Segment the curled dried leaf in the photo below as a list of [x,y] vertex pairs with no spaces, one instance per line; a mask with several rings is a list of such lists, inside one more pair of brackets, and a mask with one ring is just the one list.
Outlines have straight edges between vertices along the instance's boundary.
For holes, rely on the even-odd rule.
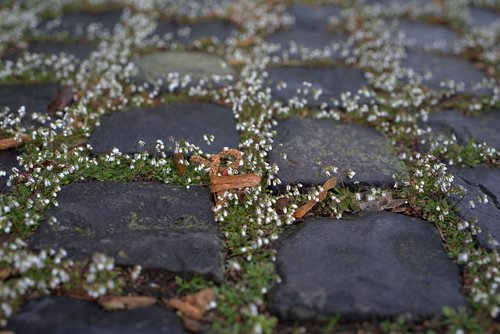
[[[294,212],[292,216],[297,219],[299,219],[303,217],[314,207],[317,202],[316,200],[309,200],[307,203],[300,207]],[[319,201],[321,201],[325,199],[329,190],[335,187],[337,183],[337,179],[334,177],[332,177],[325,182],[322,187],[323,189],[318,196]]]
[[0,139],[0,150],[5,150],[13,148],[15,148],[21,145],[25,142],[29,140],[29,136],[25,135],[22,135],[17,138],[16,137],[12,137]]
[[156,303],[157,299],[152,297],[146,296],[102,296],[97,300],[98,304],[102,306],[106,310],[117,310],[132,309],[150,306]]
[[175,166],[177,170],[179,175],[181,176],[185,173],[186,167],[185,160],[186,162],[185,157],[183,153],[174,153],[173,157],[173,161]]
[[211,287],[200,291],[194,294],[186,296],[180,299],[178,298],[173,298],[166,301],[166,305],[171,308],[176,309],[181,317],[196,320],[201,320],[203,316],[206,312],[211,302],[215,300],[216,296],[214,291]]

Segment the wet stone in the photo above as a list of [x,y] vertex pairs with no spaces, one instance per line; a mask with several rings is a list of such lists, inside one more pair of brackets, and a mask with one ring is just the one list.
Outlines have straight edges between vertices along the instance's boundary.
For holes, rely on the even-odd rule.
[[[461,218],[470,222],[477,219],[477,225],[481,228],[481,232],[476,236],[481,246],[489,249],[496,248],[500,248],[500,201],[500,169],[484,167],[474,167],[476,168],[451,169],[452,174],[456,177],[454,182],[454,186],[462,186],[468,191],[464,198],[453,197],[449,200],[459,208]],[[497,241],[492,244],[490,236]],[[483,202],[486,197],[487,202]]]
[[107,33],[112,33],[114,27],[120,20],[122,14],[122,10],[109,10],[111,11],[93,12],[88,11],[76,12],[70,12],[66,13],[57,21],[44,22],[41,28],[50,32],[61,33],[66,33],[72,36],[85,36],[89,33],[93,34],[97,32],[98,34]]
[[486,9],[475,7],[469,8],[469,13],[470,21],[473,26],[483,27],[487,27],[495,24],[500,23],[500,13],[495,11],[491,9]]
[[160,38],[167,37],[168,40],[172,42],[176,42],[184,44],[199,40],[203,40],[208,39],[216,43],[223,43],[230,37],[236,33],[236,29],[235,26],[228,22],[220,21],[203,21],[192,23],[188,25],[183,25],[167,21],[161,20],[157,22],[157,27],[153,35],[159,36]]
[[424,48],[426,47],[450,50],[453,45],[458,39],[458,35],[451,29],[447,27],[438,25],[433,25],[422,22],[410,21],[403,20],[399,22],[399,27],[405,35],[405,40],[408,46],[414,48]]
[[432,129],[438,133],[442,133],[447,134],[452,133],[456,136],[459,143],[464,144],[471,139],[475,139],[476,143],[485,143],[493,147],[500,151],[500,120],[499,115],[500,111],[486,111],[476,114],[467,116],[458,111],[442,111],[434,112],[429,115],[428,124]]
[[[293,117],[278,124],[276,129],[277,133],[270,156],[270,161],[276,163],[279,168],[278,176],[282,182],[280,190],[286,185],[300,183],[306,186],[323,184],[328,178],[321,168],[329,166],[338,167],[338,174],[348,186],[357,181],[363,185],[392,186],[394,182],[393,175],[404,170],[402,165],[391,151],[388,139],[377,131],[367,126],[343,124],[330,120],[304,119]],[[357,173],[352,179],[346,179],[346,172],[350,169]],[[282,159],[286,153],[287,159]]]
[[[296,66],[282,66],[268,69],[269,76],[269,80],[272,90],[272,95],[276,98],[285,102],[295,98],[306,99],[313,105],[319,105],[325,102],[330,103],[334,100],[339,100],[342,93],[350,92],[354,95],[367,84],[363,72],[358,70],[346,67],[318,67]],[[304,81],[312,84],[308,94],[304,94]],[[322,94],[315,99],[314,92],[321,90]],[[298,89],[302,90],[298,94]],[[282,84],[286,84],[285,88]]]
[[56,217],[57,223],[50,225],[44,222],[30,240],[30,247],[35,249],[64,248],[72,258],[81,259],[90,258],[94,253],[99,252],[114,257],[118,264],[129,265],[140,265],[144,268],[153,269],[163,269],[177,273],[194,273],[217,278],[222,278],[222,251],[223,247],[211,209],[212,205],[211,196],[208,189],[196,186],[189,189],[181,186],[141,182],[90,182],[88,183],[74,183],[63,187],[57,198],[59,205],[49,210],[47,217]]
[[343,320],[354,321],[393,318],[403,314],[410,314],[415,319],[440,317],[444,306],[456,308],[466,308],[466,303],[461,293],[461,278],[459,269],[447,256],[442,247],[439,234],[431,224],[422,220],[387,212],[361,214],[339,220],[327,218],[311,218],[291,231],[278,242],[277,269],[283,283],[275,285],[271,292],[270,299],[272,309],[279,317],[291,320],[322,319],[341,313]]
[[11,171],[13,167],[18,167],[17,156],[18,152],[12,149],[8,150],[0,151],[0,193],[8,192],[7,182]]
[[138,70],[137,80],[142,81],[148,81],[158,79],[167,79],[170,73],[177,73],[182,77],[186,75],[190,75],[193,81],[197,81],[203,78],[210,78],[213,76],[234,76],[236,73],[234,69],[227,65],[222,58],[214,55],[198,52],[170,51],[162,51],[148,54],[140,57],[135,60]]
[[474,89],[474,84],[478,83],[485,77],[483,73],[474,67],[474,65],[465,59],[461,57],[440,55],[421,51],[409,51],[407,56],[403,61],[403,66],[411,69],[416,73],[422,76],[427,72],[433,73],[430,80],[424,80],[423,84],[433,89],[439,89],[441,81],[453,80],[457,83],[465,82],[465,92],[470,93],[477,93],[478,91]]
[[[164,140],[167,154],[173,154],[174,141],[184,140],[199,147],[206,153],[218,153],[225,147],[234,148],[239,146],[239,135],[236,129],[236,123],[231,109],[226,107],[208,103],[182,103],[159,106],[154,108],[134,109],[105,115],[101,119],[101,125],[96,128],[89,141],[93,148],[93,154],[110,153],[115,146],[123,153],[135,153],[145,151],[153,153],[156,140]],[[215,135],[214,141],[209,145],[203,140],[203,135]],[[141,140],[147,144],[143,148],[138,144]]]
[[332,17],[340,17],[340,7],[333,5],[324,5],[320,6],[316,5],[300,4],[295,4],[289,7],[288,12],[290,15],[294,16],[295,20],[295,26],[298,28],[318,30],[323,30],[328,27],[329,23],[329,19]]
[[[49,104],[57,92],[58,85],[53,83],[39,83],[37,84],[0,84],[0,109],[7,107],[12,111],[18,111],[20,107],[24,106],[28,115],[34,112],[45,113]],[[24,117],[29,118],[29,115]]]
[[118,333],[129,334],[165,333],[174,334],[183,334],[187,333],[182,327],[181,322],[174,312],[155,306],[113,312],[105,311],[96,304],[92,302],[64,297],[41,297],[27,302],[9,321],[7,329],[18,334],[31,334],[46,333],[61,334],[65,333],[84,334]]

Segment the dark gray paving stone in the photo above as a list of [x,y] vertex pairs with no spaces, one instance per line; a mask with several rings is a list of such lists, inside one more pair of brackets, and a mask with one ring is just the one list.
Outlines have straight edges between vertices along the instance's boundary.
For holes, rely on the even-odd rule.
[[210,78],[213,76],[233,76],[237,74],[234,69],[226,64],[223,59],[215,55],[199,52],[171,51],[159,51],[141,56],[134,61],[138,68],[137,80],[142,81],[147,81],[159,79],[167,80],[169,73],[177,73],[181,76],[189,75],[195,81],[205,78]]
[[[62,54],[71,55],[75,57],[79,60],[83,60],[88,58],[91,52],[96,50],[96,45],[89,42],[73,42],[51,41],[45,41],[43,42],[32,42],[25,51],[31,53],[35,53],[49,55],[57,55]],[[15,61],[25,52],[22,50],[14,53],[4,59],[9,60]]]
[[[339,174],[344,180],[349,185],[356,181],[364,185],[390,186],[394,184],[393,174],[403,171],[403,166],[391,151],[389,142],[381,133],[367,126],[343,124],[330,120],[304,119],[293,117],[280,123],[276,128],[277,134],[269,158],[279,166],[278,176],[282,181],[284,186],[290,184],[301,183],[307,186],[323,184],[328,178],[322,171],[322,167],[329,166],[338,166]],[[350,181],[344,176],[349,168],[357,173]],[[286,160],[282,159],[283,154],[288,155]]]
[[433,25],[422,22],[404,20],[399,22],[399,28],[405,33],[405,40],[409,46],[413,48],[436,47],[442,47],[445,49],[449,50],[458,39],[458,35],[451,29],[447,27],[438,25]]
[[8,191],[7,182],[11,171],[13,167],[18,167],[17,157],[18,153],[16,150],[10,150],[0,151],[0,171],[6,172],[6,175],[0,175],[0,193],[4,193],[4,192]]
[[294,4],[289,7],[288,13],[295,17],[295,26],[299,28],[318,30],[323,30],[328,26],[330,17],[335,16],[340,17],[340,7],[333,5],[320,5],[298,4]]
[[[459,207],[461,217],[465,220],[470,222],[477,218],[477,224],[481,229],[482,232],[477,235],[477,239],[481,246],[489,249],[496,248],[500,248],[500,244],[494,245],[490,243],[490,235],[498,242],[500,242],[500,169],[484,167],[474,167],[476,168],[451,169],[452,174],[456,176],[454,183],[455,186],[462,186],[467,190],[467,194],[462,198],[452,197],[450,200]],[[487,198],[487,203],[482,202],[485,197]],[[469,203],[473,201],[473,206]]]
[[432,77],[430,80],[422,82],[427,86],[433,89],[439,89],[440,87],[439,82],[447,80],[454,80],[457,82],[463,82],[466,84],[465,91],[471,93],[477,93],[472,89],[474,84],[481,81],[485,76],[482,72],[475,68],[472,63],[463,58],[452,56],[446,56],[420,51],[409,51],[407,56],[403,61],[403,66],[413,69],[413,71],[422,75],[428,71],[432,73]]
[[108,10],[110,11],[94,12],[88,11],[64,13],[60,19],[60,24],[51,29],[54,32],[66,32],[70,35],[75,36],[83,36],[87,35],[87,30],[90,28],[101,32],[106,31],[112,34],[114,26],[121,20],[122,10]]
[[341,314],[343,319],[359,321],[366,319],[394,318],[399,315],[409,313],[414,319],[437,317],[441,315],[444,306],[459,308],[467,306],[461,292],[461,278],[458,267],[450,261],[443,249],[439,235],[431,224],[423,220],[386,212],[364,214],[338,220],[326,218],[313,218],[309,219],[278,241],[277,269],[283,281],[272,289],[270,297],[272,309],[278,316],[291,320],[316,319]]
[[[231,109],[210,103],[190,103],[188,104],[174,104],[145,109],[134,109],[107,115],[101,118],[101,125],[96,128],[89,141],[93,148],[93,153],[99,154],[109,152],[115,147],[119,148],[123,153],[134,153],[144,151],[154,152],[154,145],[157,139],[164,140],[167,154],[174,154],[169,147],[175,144],[169,139],[180,140],[185,140],[200,147],[205,153],[219,153],[224,147],[235,148],[239,146],[239,135],[236,129],[236,124]],[[205,134],[215,136],[215,140],[209,145],[202,139]],[[147,143],[142,149],[138,144],[140,140]]]
[[282,49],[286,50],[295,47],[311,49],[311,50],[318,49],[323,49],[326,47],[330,47],[332,43],[341,43],[346,41],[346,36],[338,33],[323,31],[314,31],[303,29],[294,29],[292,30],[285,30],[274,33],[267,38],[267,42],[280,45]]
[[475,138],[477,143],[487,143],[488,145],[500,150],[500,120],[499,115],[500,111],[486,111],[478,114],[467,116],[458,111],[437,111],[439,112],[434,112],[429,115],[428,124],[439,133],[451,133],[455,134],[459,143],[464,144],[469,140]]
[[475,7],[469,8],[469,15],[472,25],[480,27],[486,27],[494,24],[500,20],[500,13],[495,11],[491,9],[487,9]]
[[173,272],[195,273],[218,278],[222,278],[221,255],[223,248],[211,210],[212,205],[211,196],[208,189],[196,186],[189,189],[184,187],[157,183],[135,182],[90,182],[88,183],[74,183],[63,188],[57,198],[59,205],[49,211],[47,217],[54,216],[57,220],[56,224],[42,224],[30,241],[30,246],[35,249],[64,248],[72,258],[87,258],[98,252],[113,256],[118,264],[131,265],[138,264],[145,268],[164,269]]
[[39,84],[0,84],[0,108],[8,107],[10,110],[17,111],[21,106],[25,106],[27,114],[25,117],[29,118],[28,115],[34,112],[44,113],[47,111],[47,107],[57,92],[58,85],[53,83],[41,83]]
[[[363,87],[367,85],[363,72],[358,70],[346,67],[318,67],[296,66],[286,66],[282,67],[277,67],[268,69],[269,77],[273,96],[278,99],[286,102],[296,96],[302,98],[305,96],[297,93],[297,89],[302,89],[304,81],[312,84],[311,90],[321,89],[322,93],[316,101],[311,95],[306,95],[310,103],[319,105],[325,102],[330,102],[334,99],[340,99],[340,95],[346,92],[350,92],[354,95]],[[286,88],[277,88],[282,82],[286,83]]]
[[17,334],[36,334],[43,333],[64,334],[68,333],[81,334],[95,334],[114,333],[133,334],[158,333],[183,334],[187,333],[182,327],[180,319],[171,311],[154,306],[130,310],[107,312],[92,302],[64,297],[42,297],[27,302],[9,321],[7,329],[13,331]]
[[[195,41],[195,40],[210,39],[214,42],[219,43],[223,43],[230,37],[235,34],[237,31],[234,25],[228,22],[222,21],[205,21],[195,22],[187,25],[161,20],[157,22],[157,27],[154,34],[162,37],[167,34],[172,36],[171,42],[188,43]],[[183,33],[184,30],[189,31],[189,33],[185,35]]]

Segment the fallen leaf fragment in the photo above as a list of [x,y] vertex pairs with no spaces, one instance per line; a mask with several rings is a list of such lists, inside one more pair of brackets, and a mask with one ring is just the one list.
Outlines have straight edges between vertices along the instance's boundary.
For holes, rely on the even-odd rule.
[[292,216],[297,219],[299,219],[303,217],[314,207],[316,203],[325,199],[329,190],[335,187],[337,183],[337,181],[336,177],[332,177],[325,182],[322,187],[323,189],[318,196],[318,201],[314,200],[310,200],[305,204],[297,209],[293,214]]
[[97,299],[98,304],[106,310],[110,311],[115,310],[133,309],[138,308],[150,306],[156,303],[157,299],[152,297],[146,296],[104,296]]
[[6,279],[11,276],[12,272],[12,269],[8,268],[2,268],[4,269],[0,269],[0,281],[4,281]]
[[240,175],[220,176],[216,176],[211,178],[210,192],[215,193],[222,192],[224,191],[241,189],[249,187],[254,187],[259,185],[261,181],[261,177],[257,175],[252,173]]
[[291,201],[288,197],[283,197],[279,199],[278,199],[274,205],[274,207],[278,213],[279,214],[284,214],[286,209],[291,206],[292,202]]
[[29,139],[29,137],[25,135],[22,135],[18,138],[12,137],[0,139],[0,150],[5,150],[18,147],[19,146]]
[[173,161],[179,175],[182,176],[185,172],[186,168],[186,164],[184,163],[185,159],[185,158],[184,154],[180,153],[174,153],[173,157]]
[[58,89],[55,96],[49,104],[47,108],[47,113],[54,114],[60,111],[64,111],[64,109],[72,104],[74,100],[73,88],[66,86],[59,88]]
[[208,308],[209,304],[215,300],[215,293],[212,288],[208,288],[200,291],[194,294],[186,296],[180,299],[178,298],[174,298],[170,299],[166,302],[167,306],[177,310],[183,318],[185,317],[196,320],[201,320]]

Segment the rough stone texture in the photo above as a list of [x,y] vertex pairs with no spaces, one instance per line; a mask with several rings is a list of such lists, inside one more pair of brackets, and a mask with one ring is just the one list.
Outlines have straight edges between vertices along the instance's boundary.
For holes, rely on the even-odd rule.
[[[295,66],[289,66],[285,67],[277,67],[268,69],[269,77],[273,96],[283,101],[287,101],[296,96],[300,98],[307,97],[312,104],[320,104],[324,102],[330,102],[334,99],[340,99],[340,94],[347,92],[351,92],[354,96],[366,83],[363,72],[355,69],[344,67],[317,67]],[[303,89],[303,82],[308,82],[312,84],[311,91],[321,89],[322,93],[317,100],[313,99],[312,95],[297,94],[297,89]],[[286,87],[281,89],[276,86],[283,82],[286,83]]]
[[27,114],[38,112],[42,113],[46,112],[48,106],[57,92],[58,85],[50,83],[44,83],[40,84],[0,84],[0,108],[8,107],[11,110],[17,111],[21,106],[25,106]]
[[279,316],[290,320],[320,318],[341,314],[343,320],[356,320],[382,318],[393,318],[409,312],[414,319],[440,316],[444,306],[459,307],[467,307],[461,292],[459,268],[450,261],[441,245],[441,240],[438,233],[430,223],[421,220],[387,212],[365,214],[339,220],[324,218],[311,218],[279,241],[277,260],[278,271],[283,281],[274,288],[270,297],[272,308]]
[[223,59],[217,56],[199,52],[169,51],[162,51],[152,53],[139,57],[135,61],[139,71],[137,79],[143,81],[158,79],[166,79],[169,73],[175,72],[182,76],[186,75],[190,75],[193,80],[198,80],[204,77],[210,77],[214,75],[224,76],[236,74],[235,70],[226,64]]
[[[223,43],[236,32],[235,26],[228,22],[220,21],[202,21],[193,23],[189,25],[181,25],[171,22],[161,20],[157,22],[157,27],[154,34],[162,37],[167,34],[171,35],[171,42],[188,43],[195,41],[208,38],[213,40],[215,42]],[[189,35],[184,36],[181,31],[189,29]]]
[[180,319],[171,311],[154,306],[130,310],[107,312],[92,302],[62,297],[42,297],[27,302],[18,313],[10,319],[7,329],[13,331],[17,334],[36,334],[41,333],[64,334],[68,333],[81,334],[103,334],[108,333],[139,334],[156,333],[183,334],[187,333],[182,327]]
[[410,21],[403,20],[399,24],[399,28],[404,32],[406,41],[409,46],[414,48],[435,47],[450,49],[453,44],[457,41],[458,35],[451,29],[447,27],[437,25],[433,25],[422,22]]
[[[464,198],[451,198],[452,202],[457,204],[457,206],[460,210],[460,215],[464,220],[471,221],[477,218],[477,224],[483,231],[476,236],[481,246],[489,249],[494,248],[500,248],[500,244],[491,244],[489,238],[490,234],[498,242],[500,242],[500,169],[484,167],[474,167],[476,168],[451,169],[452,173],[456,176],[455,186],[462,186],[468,191]],[[482,199],[486,196],[488,200],[487,203],[482,203]],[[474,207],[469,203],[474,201]],[[481,199],[481,203],[478,199]]]
[[484,9],[482,8],[473,7],[469,9],[469,13],[470,21],[473,26],[483,27],[487,27],[492,25],[496,23],[500,20],[500,13],[496,12],[493,10]]
[[500,150],[500,124],[499,111],[486,111],[479,114],[466,116],[458,111],[438,111],[430,114],[428,122],[429,125],[438,132],[451,132],[456,135],[459,142],[463,144],[474,137],[478,143],[487,143],[488,145]]
[[218,235],[216,224],[213,218],[211,197],[208,189],[201,187],[186,188],[178,186],[155,183],[137,182],[92,182],[88,183],[75,183],[64,187],[57,198],[59,206],[51,209],[46,217],[55,216],[58,222],[52,225],[42,224],[30,241],[30,246],[37,249],[51,248],[56,249],[62,247],[74,258],[87,258],[97,251],[115,257],[117,263],[128,265],[139,264],[145,268],[164,269],[174,272],[183,272],[203,274],[218,278],[222,277],[221,257],[222,242]]
[[466,85],[466,92],[474,93],[473,84],[481,81],[484,77],[483,73],[475,68],[473,64],[462,58],[454,56],[446,56],[420,51],[409,51],[407,56],[403,61],[403,66],[413,69],[417,73],[422,75],[427,71],[432,72],[432,79],[423,82],[424,84],[433,89],[440,89],[439,85],[440,81],[450,80],[454,80],[457,82],[464,82]]
[[66,32],[70,35],[83,36],[87,35],[87,30],[91,29],[102,32],[105,31],[112,33],[114,27],[120,20],[122,14],[122,10],[109,10],[111,11],[93,12],[84,11],[80,12],[69,12],[64,14],[60,20],[60,24],[49,30],[56,32]]
[[8,189],[6,184],[8,180],[10,173],[9,173],[12,168],[18,166],[17,159],[18,152],[11,150],[0,151],[0,171],[5,172],[7,175],[0,175],[0,193],[5,193]]
[[[274,141],[273,149],[270,154],[270,160],[279,166],[278,177],[282,180],[283,185],[301,183],[308,186],[322,184],[328,177],[322,172],[321,168],[327,166],[336,166],[339,170],[339,174],[347,184],[357,181],[363,184],[382,186],[394,185],[392,175],[403,170],[402,165],[391,152],[389,142],[382,134],[371,128],[366,126],[342,124],[329,120],[304,119],[293,117],[280,123],[277,127],[277,135]],[[345,177],[347,169],[351,169],[357,173],[354,178],[349,180]],[[286,160],[282,159],[283,154],[288,155]]]
[[288,12],[295,17],[295,26],[299,28],[319,30],[323,30],[328,26],[329,22],[329,18],[333,16],[339,16],[340,12],[340,7],[333,5],[325,5],[321,6],[305,4],[295,4],[289,7]]
[[[123,112],[113,113],[102,117],[100,126],[96,128],[89,141],[95,154],[110,152],[115,146],[125,153],[134,153],[144,151],[154,152],[154,145],[157,139],[163,140],[168,154],[174,153],[168,146],[175,146],[171,139],[178,140],[185,140],[200,147],[206,153],[217,153],[225,147],[236,148],[239,143],[239,136],[236,128],[236,124],[231,109],[214,104],[204,103],[191,103],[187,104],[173,104],[152,108],[127,110]],[[203,134],[216,136],[210,147],[203,139]],[[141,140],[147,144],[142,148],[137,144]]]

